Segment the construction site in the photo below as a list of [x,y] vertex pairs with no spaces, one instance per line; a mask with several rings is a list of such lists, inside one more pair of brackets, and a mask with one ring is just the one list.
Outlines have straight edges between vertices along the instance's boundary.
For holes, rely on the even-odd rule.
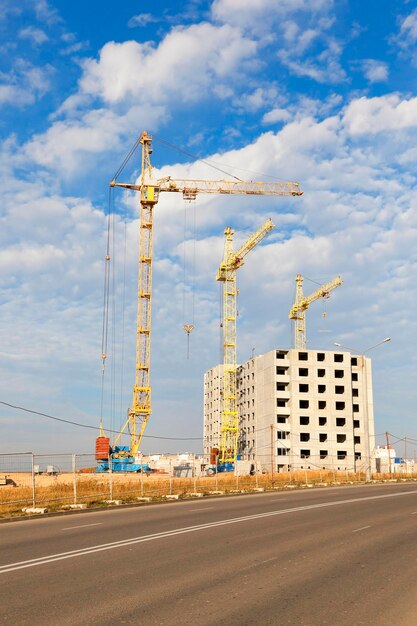
[[417,276],[417,2],[398,0],[371,3],[327,0],[241,0],[131,1],[0,0],[1,61],[0,78],[0,167],[2,180],[0,266],[0,605],[3,624],[81,626],[285,626],[416,625],[417,589],[414,583],[417,559],[417,370],[415,296]]
[[[349,348],[336,352],[307,350],[306,313],[311,304],[318,300],[327,300],[333,290],[343,284],[340,275],[320,286],[307,296],[303,291],[303,275],[296,275],[295,300],[288,313],[293,325],[293,350],[278,350],[271,346],[271,351],[264,355],[254,355],[246,364],[237,365],[238,272],[249,254],[275,228],[270,218],[238,248],[234,250],[234,229],[228,225],[225,230],[224,256],[219,265],[216,277],[221,286],[221,319],[220,326],[223,357],[222,363],[206,373],[204,383],[204,455],[210,460],[206,470],[208,474],[235,471],[238,461],[251,461],[251,471],[289,471],[299,469],[321,469],[362,471],[370,478],[375,435],[373,409],[371,363],[364,355],[351,355]],[[239,180],[179,180],[170,176],[154,180],[151,161],[152,137],[144,131],[109,185],[111,189],[118,187],[136,192],[140,197],[138,303],[136,342],[136,370],[131,403],[126,421],[113,441],[105,435],[102,414],[100,418],[100,434],[96,442],[96,457],[99,471],[108,471],[110,463],[114,472],[142,472],[150,469],[138,461],[141,444],[151,413],[151,345],[153,247],[153,217],[161,193],[181,193],[185,201],[193,202],[199,194],[299,197],[303,193],[298,182],[247,182]],[[139,183],[119,182],[118,178],[140,144],[141,150],[141,171]],[[109,298],[111,258],[108,250],[106,256],[105,304]],[[130,446],[120,444],[125,433],[130,434]],[[183,327],[189,340],[194,325],[188,324]],[[103,385],[107,355],[103,347]],[[105,323],[103,325],[103,346],[107,344]]]
[[[185,180],[172,177],[154,178],[151,161],[152,137],[143,131],[110,184],[111,194],[117,188],[135,192],[140,200],[135,372],[132,397],[125,422],[113,436],[108,435],[105,401],[108,357],[109,306],[112,285],[111,224],[112,216],[109,210],[105,271],[102,342],[102,396],[98,435],[95,442],[95,455],[16,456],[4,455],[0,458],[1,502],[11,512],[16,505],[29,504],[33,507],[52,502],[65,506],[80,507],[97,500],[114,503],[120,498],[174,498],[256,490],[305,486],[409,476],[414,474],[414,462],[395,455],[387,432],[386,447],[389,463],[384,465],[380,447],[376,451],[371,362],[369,357],[339,344],[332,350],[308,350],[306,316],[309,306],[318,301],[327,302],[332,291],[344,284],[339,275],[306,295],[303,290],[304,277],[299,273],[295,278],[295,296],[287,315],[292,324],[291,348],[272,346],[265,354],[255,354],[243,364],[237,361],[238,329],[238,297],[237,276],[248,255],[275,227],[269,218],[235,250],[233,226],[227,226],[224,232],[224,252],[215,277],[221,288],[220,323],[222,362],[207,370],[202,381],[204,400],[202,454],[144,455],[140,448],[152,411],[151,359],[154,241],[154,215],[161,193],[180,194],[188,204],[200,194],[249,195],[256,201],[258,196],[299,197],[303,193],[298,182],[247,182],[240,180]],[[141,152],[141,174],[135,183],[120,182],[118,178],[139,147]],[[184,324],[188,347],[194,324]],[[389,341],[387,337],[370,349]]]

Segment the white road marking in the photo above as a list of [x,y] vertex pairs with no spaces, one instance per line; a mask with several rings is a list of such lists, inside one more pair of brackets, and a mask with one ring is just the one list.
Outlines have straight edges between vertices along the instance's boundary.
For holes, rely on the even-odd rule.
[[203,508],[198,508],[190,509],[190,511],[203,511],[212,509],[215,507],[201,507]]
[[275,561],[279,559],[279,557],[273,557],[268,559],[260,561],[255,562],[248,566],[240,569],[240,573],[253,569],[271,562]]
[[88,527],[100,525],[103,523],[93,523],[91,524],[87,524],[76,526],[70,527],[66,527],[60,530],[69,530]]
[[417,514],[417,511],[411,513],[412,515]]
[[353,530],[352,533],[358,532],[369,528],[372,526],[369,525],[367,526],[366,526]]
[[7,564],[0,567],[0,574],[4,574],[9,572],[67,559],[123,547],[179,535],[218,527],[233,524],[287,514],[311,510],[361,502],[416,494],[417,490],[410,491],[342,500],[321,503],[251,515],[217,521],[199,525],[175,529],[150,535],[136,537],[124,540],[117,541],[105,544],[101,544],[81,549],[49,555],[24,561]]

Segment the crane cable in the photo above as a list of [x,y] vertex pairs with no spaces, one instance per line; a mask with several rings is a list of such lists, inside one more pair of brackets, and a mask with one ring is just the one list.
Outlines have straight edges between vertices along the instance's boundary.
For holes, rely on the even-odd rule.
[[113,197],[112,211],[111,218],[111,250],[112,262],[110,266],[110,278],[109,283],[111,286],[109,295],[109,299],[111,307],[111,351],[112,356],[111,363],[111,391],[110,396],[111,400],[110,407],[110,422],[112,430],[115,426],[116,404],[116,304],[115,281],[116,267],[115,224],[114,196]]
[[206,160],[196,156],[189,152],[153,134],[152,133],[153,138],[160,142],[160,143],[169,147],[191,158],[195,161],[198,161],[226,175],[231,177],[240,182],[245,182],[239,178],[223,169]]
[[[127,223],[125,218],[124,223],[124,244],[123,267],[122,294],[122,312],[121,335],[121,362],[120,385],[120,399],[119,414],[121,420],[122,412],[123,397],[124,375],[124,352],[125,330],[125,318],[126,286],[126,268],[127,246]],[[121,428],[122,424],[120,422],[119,427]]]
[[112,181],[116,181],[118,177],[125,167],[130,159],[133,155],[138,147],[140,143],[140,139],[138,138],[133,145],[115,174]]
[[113,197],[111,186],[109,190],[107,214],[106,243],[105,266],[104,277],[103,300],[102,333],[101,351],[102,365],[101,391],[100,414],[100,436],[104,436],[103,423],[104,391],[105,372],[105,368],[107,356],[108,336],[109,310],[110,269],[110,241],[111,209]]
[[[100,404],[100,436],[104,436],[103,423],[104,395],[106,362],[108,346],[110,293],[111,271],[110,261],[111,231],[112,221],[114,221],[114,202],[113,187],[109,187],[107,215],[105,267],[104,277],[103,300],[102,333],[101,355],[102,361],[101,397]],[[140,144],[140,138],[138,138],[131,148],[113,177],[113,181],[116,181],[121,172],[122,172]],[[112,309],[113,313],[112,328],[112,338],[113,350],[115,347],[115,275],[113,271],[112,284],[113,282]],[[114,391],[115,385],[115,359],[113,359],[112,369],[111,404],[113,416],[115,412],[115,395]],[[115,249],[114,238],[114,223],[112,236],[113,244],[113,253]]]
[[[183,267],[182,306],[183,328],[187,335],[187,360],[189,359],[190,353],[190,335],[195,326],[195,277],[196,255],[196,212],[195,201],[193,204],[192,237],[191,273],[191,280],[187,280],[187,237],[188,233],[187,212],[187,201],[184,206],[183,247]],[[186,300],[188,305],[190,298],[186,296],[189,291],[191,295],[191,323],[186,322]]]

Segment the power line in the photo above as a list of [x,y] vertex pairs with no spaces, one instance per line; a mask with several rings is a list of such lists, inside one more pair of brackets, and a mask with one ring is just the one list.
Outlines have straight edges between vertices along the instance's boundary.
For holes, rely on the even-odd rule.
[[[30,409],[2,401],[0,401],[0,404],[15,409],[25,412],[37,415],[49,419],[60,422],[79,427],[83,428],[92,429],[97,431],[97,427],[91,425],[85,424],[62,418]],[[182,441],[201,441],[201,437],[172,437],[158,436],[144,435],[144,437],[151,439],[165,440]],[[107,432],[119,434],[119,431],[109,429]]]

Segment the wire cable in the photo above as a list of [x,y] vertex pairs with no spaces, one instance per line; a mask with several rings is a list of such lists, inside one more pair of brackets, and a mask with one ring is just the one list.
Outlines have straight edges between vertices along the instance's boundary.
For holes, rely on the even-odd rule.
[[159,137],[152,133],[152,135],[156,140],[165,145],[197,161],[203,162],[211,167],[220,171],[241,181],[240,179],[214,165],[216,163],[225,167],[234,169],[259,176],[272,179],[272,180],[277,181],[276,175],[267,174],[248,169],[243,168],[238,166],[225,164],[209,160],[204,160],[165,140]]
[[191,158],[195,161],[198,161],[207,165],[218,171],[231,177],[240,182],[244,182],[241,179],[223,169],[204,159],[200,158],[181,148],[173,144],[172,144],[165,140],[153,134],[153,138],[165,145]]
[[[123,278],[122,299],[122,303],[121,344],[121,361],[120,384],[120,400],[119,409],[120,421],[122,418],[123,391],[124,383],[124,353],[125,331],[125,314],[126,292],[126,270],[127,248],[127,222],[125,218],[124,223],[124,245],[123,268]],[[119,427],[123,426],[119,422]]]
[[105,366],[107,355],[108,327],[109,296],[110,264],[110,239],[111,211],[113,196],[111,187],[109,188],[107,218],[106,243],[105,266],[104,276],[103,299],[102,335],[101,351],[102,365],[101,393],[100,408],[100,428],[102,431],[103,425],[104,392],[105,372]]
[[133,145],[129,152],[118,169],[113,178],[113,181],[116,181],[118,177],[125,167],[128,162],[135,152],[138,147],[140,143],[140,139],[137,139]]
[[[0,400],[0,404],[11,408],[32,414],[47,418],[56,421],[79,427],[90,429],[97,430],[96,426],[85,424],[71,420],[66,419],[30,409],[9,403]],[[202,437],[171,437],[161,436],[143,435],[144,438],[163,440],[184,441],[201,441]],[[106,430],[109,432],[119,434],[119,431],[111,430]],[[127,435],[127,432],[122,434]]]

